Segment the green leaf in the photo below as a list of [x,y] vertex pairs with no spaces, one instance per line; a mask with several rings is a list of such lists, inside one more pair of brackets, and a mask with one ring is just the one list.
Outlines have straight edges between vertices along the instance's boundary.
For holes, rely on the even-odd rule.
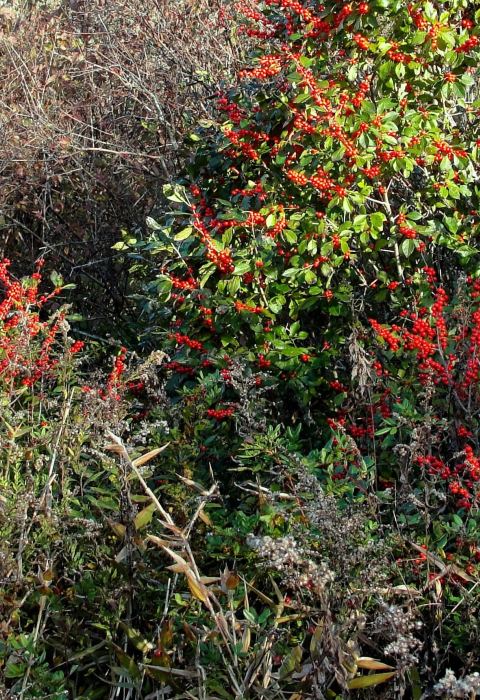
[[121,667],[125,670],[126,674],[127,675],[134,679],[138,679],[141,675],[141,673],[137,665],[133,659],[127,654],[117,645],[110,641],[110,645],[114,650],[115,652]]
[[236,265],[234,270],[233,273],[235,275],[242,275],[250,271],[251,267],[251,263],[248,261],[242,261]]
[[370,219],[373,227],[380,230],[383,228],[383,224],[386,219],[386,215],[380,212],[375,212],[370,215]]
[[55,271],[51,271],[50,278],[54,287],[61,287],[63,283],[63,279],[59,273]]
[[294,230],[288,229],[284,229],[283,231],[283,235],[286,241],[291,244],[295,244],[297,241],[297,235]]
[[155,230],[162,230],[163,227],[159,224],[151,217],[147,216],[145,222],[146,220],[146,224],[150,229]]
[[268,215],[266,219],[266,224],[267,228],[270,228],[274,226],[276,222],[276,215],[272,213]]
[[401,249],[404,255],[408,258],[414,252],[415,248],[415,244],[413,239],[405,239],[401,244]]
[[426,33],[421,31],[417,31],[410,40],[413,45],[419,45],[424,43],[426,38]]
[[385,81],[393,69],[393,65],[394,65],[392,61],[387,61],[387,62],[381,65],[379,70],[379,74],[382,81]]
[[458,230],[459,226],[459,222],[453,217],[451,217],[445,216],[443,221],[451,233],[456,234]]
[[15,664],[7,662],[5,668],[5,678],[21,678],[25,676],[25,673],[28,667],[28,663]]
[[274,341],[274,345],[277,350],[283,355],[287,357],[297,357],[304,354],[308,354],[308,350],[304,348],[299,348],[287,345],[281,341],[276,340],[278,341]]
[[286,301],[285,297],[282,295],[277,295],[269,300],[268,305],[269,309],[275,314],[280,313],[283,305],[285,305]]
[[449,183],[448,190],[449,190],[449,194],[455,199],[459,199],[460,197],[460,191],[458,187],[454,184],[453,183]]
[[192,227],[187,227],[181,231],[174,236],[174,240],[177,241],[182,241],[190,237],[192,233],[193,229]]
[[154,503],[152,503],[137,514],[134,520],[135,529],[139,530],[147,525],[151,520],[156,507]]

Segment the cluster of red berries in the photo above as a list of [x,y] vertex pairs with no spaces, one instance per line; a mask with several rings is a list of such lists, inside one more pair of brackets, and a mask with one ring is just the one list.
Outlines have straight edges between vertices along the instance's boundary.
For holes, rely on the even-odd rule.
[[476,35],[472,35],[470,38],[461,45],[455,49],[456,53],[458,54],[462,52],[469,53],[473,49],[477,47],[480,42],[480,37]]
[[222,274],[226,274],[233,271],[235,267],[230,253],[227,249],[220,251],[217,250],[212,241],[212,237],[208,231],[205,224],[202,220],[200,212],[196,210],[196,206],[194,205],[191,207],[194,211],[194,227],[202,234],[200,239],[206,248],[206,258],[215,264]]
[[266,232],[265,237],[274,238],[284,230],[288,226],[288,222],[286,218],[280,218],[275,224],[271,230]]
[[418,10],[413,6],[415,5],[410,5],[408,8],[409,13],[414,23],[418,29],[422,31],[426,30],[428,26],[428,22]]
[[291,180],[299,186],[304,186],[309,182],[309,178],[304,174],[294,170],[289,170],[286,174],[287,178]]
[[331,381],[330,384],[331,388],[338,392],[346,392],[349,388],[342,384],[338,381]]
[[218,420],[222,420],[229,417],[234,413],[234,408],[228,409],[223,409],[217,410],[213,409],[209,409],[205,412],[209,417]]
[[75,354],[79,352],[85,345],[86,344],[82,341],[75,341],[71,347],[69,349],[69,353],[71,354]]
[[120,354],[115,360],[113,369],[108,379],[107,386],[109,389],[115,386],[118,382],[122,373],[124,372],[125,368],[125,362],[127,350],[124,346],[120,350]]
[[368,39],[361,34],[358,33],[353,36],[353,39],[360,49],[364,50],[368,50],[370,46],[370,43]]
[[260,306],[250,306],[247,304],[237,301],[235,304],[235,308],[237,312],[246,311],[247,311],[254,314],[260,314],[264,312],[264,308]]
[[373,328],[379,336],[383,338],[388,344],[391,351],[397,352],[400,346],[400,342],[398,338],[396,338],[390,330],[382,326],[377,321],[373,319],[368,319]]
[[267,55],[260,57],[260,66],[252,69],[239,71],[238,75],[240,79],[247,77],[251,79],[255,78],[261,80],[265,80],[278,74],[282,69],[282,64],[284,57],[280,54],[273,55]]
[[[169,274],[169,278],[174,288],[186,290],[192,290],[196,288],[196,283],[194,278],[190,276],[187,280],[181,280],[178,276],[170,275]],[[162,269],[166,272],[166,268]]]
[[196,371],[194,367],[183,365],[175,361],[172,362],[164,364],[164,368],[167,370],[170,369],[177,373],[181,374],[185,374],[191,377],[195,377]]
[[169,334],[169,338],[175,338],[177,343],[180,345],[185,345],[193,349],[197,350],[202,351],[203,347],[200,342],[190,338],[186,335],[182,335],[181,333],[177,333],[173,334]]
[[378,166],[372,166],[369,168],[365,167],[363,168],[363,172],[368,178],[372,179],[376,177],[380,176],[381,171],[380,166],[376,165]]

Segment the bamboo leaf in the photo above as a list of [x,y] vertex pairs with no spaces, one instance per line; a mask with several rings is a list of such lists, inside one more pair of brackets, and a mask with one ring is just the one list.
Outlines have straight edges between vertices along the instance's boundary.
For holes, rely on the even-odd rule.
[[160,634],[160,639],[161,645],[164,649],[168,649],[172,646],[173,638],[173,619],[171,618],[163,624]]
[[115,534],[119,539],[123,539],[125,535],[126,531],[126,527],[122,524],[115,521],[109,518],[106,518],[106,521]]
[[294,670],[299,670],[299,666],[302,658],[303,651],[302,647],[298,646],[290,651],[285,658],[280,668],[279,675],[281,679],[291,674]]
[[361,668],[372,670],[392,670],[394,667],[388,665],[373,658],[369,657],[360,657],[355,660],[355,663]]
[[195,577],[192,571],[186,571],[185,574],[187,579],[187,583],[192,594],[194,598],[204,603],[208,600],[208,589],[199,581]]
[[213,525],[213,523],[209,516],[202,510],[200,510],[199,515],[199,517],[207,526],[212,527]]
[[270,606],[275,606],[276,608],[276,604],[274,602],[274,601],[257,589],[251,584],[245,581],[246,585],[264,602]]
[[317,625],[312,637],[310,644],[310,653],[314,656],[318,655],[320,652],[324,626],[323,621]]
[[167,443],[161,447],[150,451],[147,453],[133,460],[132,464],[137,467],[142,465],[156,456],[162,452],[168,447],[170,443]]
[[153,535],[148,535],[146,539],[146,541],[150,541],[157,545],[158,546],[163,547],[168,545],[169,543],[167,540],[159,538]]
[[191,570],[190,565],[186,562],[182,562],[184,563],[176,563],[167,567],[166,568],[170,571],[174,572],[175,573],[179,573],[186,574],[188,570],[189,571]]
[[199,483],[178,474],[176,476],[184,483],[188,486],[189,486],[196,489],[201,495],[205,496],[209,495],[209,492]]
[[121,667],[125,670],[127,675],[134,679],[138,679],[140,677],[141,673],[138,667],[133,659],[129,656],[117,645],[112,642],[109,642],[114,650],[119,662]]
[[137,631],[132,628],[128,626],[121,620],[119,623],[120,628],[124,631],[128,639],[136,649],[140,651],[145,654],[151,649],[153,645],[149,644]]
[[395,672],[391,672],[369,675],[358,677],[349,681],[347,685],[349,689],[359,689],[377,685],[385,682],[394,676]]
[[134,520],[135,529],[139,530],[146,526],[151,520],[154,512],[156,508],[156,504],[152,503],[137,514]]
[[244,631],[242,635],[242,651],[243,653],[247,653],[249,649],[251,640],[251,634],[250,627],[247,625],[244,630]]

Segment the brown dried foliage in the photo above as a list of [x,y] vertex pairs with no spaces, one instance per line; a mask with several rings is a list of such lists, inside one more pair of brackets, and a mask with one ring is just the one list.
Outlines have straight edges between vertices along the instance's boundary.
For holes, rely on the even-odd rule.
[[[43,7],[17,3],[0,9],[0,175],[0,198],[3,204],[0,221],[0,256],[8,255],[21,273],[40,252],[48,251],[49,264],[64,274],[67,282],[81,283],[83,288],[75,302],[89,319],[102,322],[113,312],[119,322],[129,313],[125,294],[129,265],[110,249],[123,229],[129,233],[143,227],[146,216],[160,205],[162,184],[176,175],[185,155],[180,146],[184,131],[211,114],[211,98],[215,85],[231,72],[240,59],[240,52],[222,18],[226,5],[219,0],[204,0],[200,2],[156,0],[112,2],[108,0],[64,3],[56,0]],[[88,311],[85,307],[85,286],[91,290]]]

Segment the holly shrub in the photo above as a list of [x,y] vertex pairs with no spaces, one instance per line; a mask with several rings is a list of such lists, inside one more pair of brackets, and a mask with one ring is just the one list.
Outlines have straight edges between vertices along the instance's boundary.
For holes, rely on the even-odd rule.
[[[204,417],[230,423],[243,406],[231,390],[230,366],[241,362],[246,375],[274,399],[276,417],[288,425],[299,417],[310,432],[312,448],[332,438],[331,429],[357,441],[348,451],[360,487],[394,483],[399,475],[396,445],[405,444],[411,468],[441,482],[448,512],[468,514],[476,500],[477,470],[474,453],[478,415],[478,252],[475,244],[479,225],[477,172],[480,104],[476,90],[478,43],[475,8],[468,1],[410,4],[383,0],[370,3],[326,3],[266,2],[257,6],[239,4],[236,9],[246,17],[243,30],[258,41],[249,66],[239,73],[237,83],[218,91],[218,122],[203,125],[191,138],[197,148],[182,181],[165,189],[176,210],[161,224],[150,218],[151,239],[132,243],[140,254],[152,253],[160,271],[148,285],[142,304],[149,332],[171,352],[171,387],[192,386],[211,373],[223,383],[223,391]],[[332,473],[336,479],[345,474],[345,460]],[[428,439],[417,437],[419,428],[428,432]]]
[[[380,505],[379,521],[395,529],[404,545],[427,549],[430,556],[398,557],[408,584],[435,589],[452,612],[459,599],[441,587],[475,581],[479,554],[479,334],[480,312],[478,180],[480,101],[477,88],[480,39],[478,8],[469,1],[403,3],[395,0],[360,2],[269,0],[236,4],[243,30],[257,46],[234,83],[217,90],[218,118],[200,126],[189,140],[195,152],[180,181],[164,189],[173,209],[168,217],[147,220],[151,230],[148,240],[129,240],[141,270],[157,268],[137,297],[141,305],[145,340],[156,339],[172,358],[166,367],[169,391],[193,391],[210,379],[218,388],[201,418],[231,447],[234,460],[242,448],[237,424],[246,406],[232,380],[232,368],[239,367],[263,397],[266,424],[300,425],[301,448],[318,480],[346,507],[372,500]],[[462,654],[479,632],[472,629],[459,637],[449,628]],[[216,477],[223,480],[229,460],[213,465]]]

